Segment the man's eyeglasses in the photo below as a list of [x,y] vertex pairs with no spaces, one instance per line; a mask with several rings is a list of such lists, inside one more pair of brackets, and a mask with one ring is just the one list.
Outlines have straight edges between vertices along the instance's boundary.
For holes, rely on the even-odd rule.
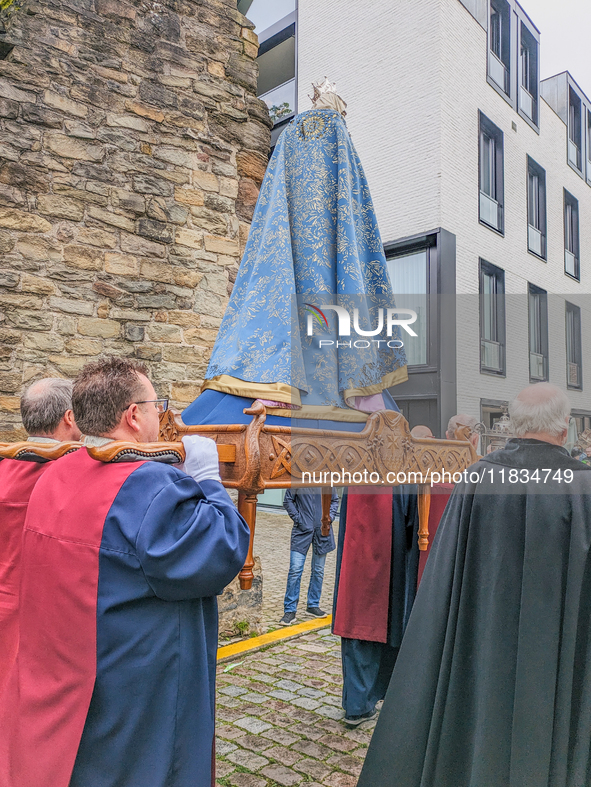
[[153,403],[155,407],[159,414],[162,414],[167,411],[168,407],[168,399],[158,399],[156,400],[148,400],[133,402],[128,405],[128,408],[132,404]]

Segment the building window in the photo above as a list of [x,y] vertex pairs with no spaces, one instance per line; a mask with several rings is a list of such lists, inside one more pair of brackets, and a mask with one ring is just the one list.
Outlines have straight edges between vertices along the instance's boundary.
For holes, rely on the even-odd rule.
[[428,265],[427,250],[423,249],[412,253],[386,259],[397,308],[414,310],[418,316],[417,321],[413,325],[413,329],[418,337],[404,336],[404,346],[409,366],[427,365],[428,361]]
[[528,250],[546,260],[546,174],[544,169],[528,156],[527,160],[528,170]]
[[519,101],[519,110],[537,125],[538,121],[539,64],[538,53],[538,42],[522,21],[520,27],[520,76]]
[[580,172],[582,168],[581,157],[581,99],[573,89],[569,86],[569,104],[568,127],[568,162]]
[[480,192],[479,215],[480,221],[498,231],[503,233],[503,194],[504,190],[503,175],[503,132],[480,112],[480,147],[479,180]]
[[487,373],[505,376],[505,286],[503,270],[481,259],[480,264],[480,343],[481,347],[480,360],[480,371]]
[[580,308],[572,303],[566,302],[566,334],[567,388],[582,389],[582,363],[581,340],[581,319]]
[[548,321],[547,292],[529,283],[528,290],[529,341],[529,356],[530,382],[548,381]]
[[578,200],[565,189],[564,192],[564,228],[565,250],[565,272],[570,276],[580,281],[579,239],[579,213]]
[[511,33],[510,29],[511,11],[509,3],[504,0],[490,0],[489,37],[488,76],[508,97],[510,93],[510,68],[511,46]]

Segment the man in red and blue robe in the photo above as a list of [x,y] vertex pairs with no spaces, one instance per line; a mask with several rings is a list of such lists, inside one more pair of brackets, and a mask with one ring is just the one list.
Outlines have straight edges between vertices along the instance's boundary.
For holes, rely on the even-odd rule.
[[[105,463],[92,458],[85,447],[55,463],[44,473],[31,496],[24,533],[19,652],[0,719],[3,742],[0,748],[0,785],[6,787],[209,787],[213,782],[214,699],[217,640],[217,596],[241,569],[248,547],[249,529],[220,483],[215,443],[195,436],[187,447],[185,470],[151,461]],[[74,385],[74,413],[84,432],[104,426],[88,444],[100,445],[115,439],[149,443],[157,434],[159,401],[142,367],[126,359],[111,358],[87,365]]]

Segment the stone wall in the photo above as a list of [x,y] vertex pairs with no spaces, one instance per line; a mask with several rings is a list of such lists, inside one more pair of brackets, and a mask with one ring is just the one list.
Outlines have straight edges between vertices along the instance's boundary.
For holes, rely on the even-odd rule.
[[180,409],[196,397],[238,267],[268,156],[270,123],[266,106],[255,97],[257,40],[249,22],[237,11],[235,0],[1,0],[0,11],[0,107],[0,440],[20,438],[19,394],[26,383],[41,376],[73,376],[89,358],[105,353],[133,356],[147,361],[158,392]]

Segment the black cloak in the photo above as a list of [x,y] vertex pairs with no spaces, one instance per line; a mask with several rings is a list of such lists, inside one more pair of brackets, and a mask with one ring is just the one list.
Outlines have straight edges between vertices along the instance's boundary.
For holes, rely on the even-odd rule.
[[424,574],[358,787],[586,787],[591,786],[591,468],[570,457],[563,448],[536,440],[515,439],[469,468],[474,480],[458,483],[442,518]]

